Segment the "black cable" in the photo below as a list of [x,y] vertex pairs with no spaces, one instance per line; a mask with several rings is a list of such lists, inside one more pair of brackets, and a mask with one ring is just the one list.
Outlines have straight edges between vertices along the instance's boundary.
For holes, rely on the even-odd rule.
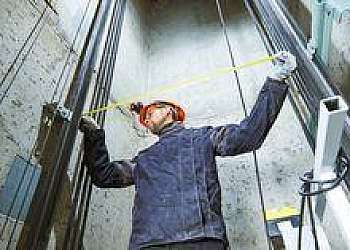
[[311,223],[311,229],[314,239],[315,250],[319,250],[319,246],[318,241],[316,227],[314,216],[312,205],[312,202],[311,197],[307,197],[306,199],[307,199],[309,214],[310,219]]
[[[265,234],[268,246],[270,250],[272,249],[270,244],[269,241],[268,232],[268,228],[266,216],[266,211],[265,207],[263,194],[261,181],[260,174],[257,157],[256,155],[256,151],[253,151],[253,154],[255,170],[258,187],[259,194],[261,207],[262,209],[264,224]],[[225,39],[228,49],[231,61],[232,67],[236,67],[235,62],[231,45],[228,35],[223,12],[221,7],[220,0],[216,0],[216,3],[220,20],[224,35]],[[247,109],[245,103],[241,86],[237,71],[234,71],[235,78],[238,89],[241,102],[245,117],[249,116],[248,115]]]
[[[342,173],[336,178],[331,179],[327,180],[313,180],[313,170],[306,172],[303,177],[299,177],[303,182],[302,186],[299,191],[300,196],[302,197],[301,202],[301,209],[299,230],[298,245],[298,250],[302,249],[301,248],[302,232],[302,223],[305,206],[305,199],[307,199],[309,212],[310,214],[310,219],[312,228],[311,228],[314,239],[315,249],[319,249],[316,227],[314,219],[314,215],[311,200],[312,197],[331,190],[339,186],[344,179],[348,172],[350,167],[350,161],[348,157],[344,155],[345,153],[341,150],[337,160],[337,165],[340,165],[343,169]],[[317,184],[321,186],[316,191],[311,191],[311,184]],[[325,184],[330,184],[330,186],[323,188],[321,187]]]
[[[68,66],[69,60],[74,51],[74,46],[75,46],[78,39],[78,36],[85,20],[89,7],[90,9],[91,0],[89,0],[87,4],[83,13],[83,15],[76,31],[71,45],[69,49],[69,52],[59,77],[50,102],[51,103],[53,102],[56,95],[62,79],[67,66]],[[60,96],[58,100],[59,103],[62,97],[62,94],[60,94]],[[67,84],[68,77],[66,77],[66,78],[64,82]],[[64,88],[65,89],[64,84],[61,91],[63,92]],[[69,75],[69,71],[67,74],[67,76]]]
[[[311,229],[313,236],[314,240],[315,250],[319,250],[318,240],[317,236],[316,227],[313,211],[311,197],[309,196],[302,196],[301,203],[299,220],[300,220],[298,236],[298,250],[301,250],[302,244],[302,232],[304,215],[305,207],[305,200],[307,203],[311,225]],[[311,188],[311,183],[309,182],[305,182],[302,186],[304,192],[310,192]],[[304,175],[306,179],[312,180],[313,176],[312,172],[308,172]]]
[[301,250],[301,245],[302,233],[304,217],[305,198],[306,197],[302,197],[301,202],[299,221],[298,239],[298,248],[296,249]]
[[[83,165],[83,161],[82,163],[77,162],[75,173],[79,173],[79,179],[75,180],[76,186],[73,196],[73,202],[69,218],[69,222],[68,226],[66,230],[64,242],[64,248],[71,249],[69,248],[74,248],[74,245],[68,245],[75,241],[78,227],[79,228],[81,216],[79,211],[82,209],[82,205],[85,199],[86,194],[85,190],[88,184],[86,180],[88,176],[84,174],[86,169]],[[106,81],[104,79],[105,72],[108,62],[110,55],[111,44],[113,43],[114,39],[115,28],[117,5],[117,1],[115,1],[112,14],[107,36],[105,43],[97,78],[95,82],[95,86],[92,99],[90,106],[90,109],[98,107],[102,89],[106,89],[105,88]],[[77,221],[73,220],[76,213],[77,205],[78,207],[78,212]],[[79,197],[80,192],[82,194],[79,205],[78,205]],[[84,180],[82,191],[81,188],[82,180]],[[70,233],[73,227],[73,234]],[[75,226],[72,225],[75,224]]]
[[[116,60],[117,49],[118,50],[120,34],[124,16],[126,4],[126,0],[121,0],[121,5],[118,23],[117,30],[117,37],[113,40],[115,41],[114,46],[115,46],[113,50],[112,51],[112,55],[111,59],[112,61],[112,65],[110,68],[110,72],[108,82],[109,82],[105,93],[105,98],[104,105],[108,105],[110,91],[113,78],[113,74]],[[89,175],[89,187],[87,197],[86,205],[85,207],[83,219],[82,226],[79,237],[79,247],[82,246],[83,236],[83,234],[85,230],[87,218],[88,215],[92,189],[91,177]],[[104,126],[105,120],[106,111],[103,111],[100,117],[102,127]]]
[[[105,81],[105,70],[110,68],[108,64],[111,59],[112,59],[110,55],[111,44],[115,42],[116,39],[114,38],[115,28],[111,31],[112,27],[112,25],[116,27],[115,23],[116,9],[114,8],[112,19],[113,22],[110,23],[109,33],[108,34],[104,51],[103,56],[102,63],[100,64],[100,68],[98,76],[96,82],[104,85],[105,86],[101,86],[98,90],[95,88],[91,105],[94,105],[89,108],[91,108],[99,106],[101,94],[101,90],[103,89],[103,96],[105,96],[106,91],[106,87],[107,81]],[[80,214],[82,209],[82,205],[85,200],[86,187],[85,189],[85,187],[89,185],[87,180],[87,176],[84,180],[83,189],[82,191],[83,195],[82,200],[81,198],[80,203],[78,211],[78,218],[80,221]],[[77,197],[77,192],[79,192],[81,183],[79,183],[78,187],[75,191],[75,197]],[[76,227],[73,236],[73,242],[75,241],[76,233]],[[72,212],[73,214],[77,204],[75,203],[73,209],[72,207],[71,214]],[[85,168],[80,167],[79,172],[83,172]],[[115,2],[115,8],[117,3],[118,2]],[[81,179],[77,181],[79,182],[82,180]],[[107,60],[105,57],[108,56]],[[79,227],[80,223],[78,223]],[[92,104],[95,103],[95,105]],[[97,86],[96,84],[95,87]]]
[[51,0],[44,0],[48,7],[56,14],[59,14],[57,12],[50,1]]
[[[77,179],[78,173],[80,168],[79,167],[81,163],[80,161],[82,158],[83,147],[81,142],[81,145],[79,147],[78,159],[75,166],[74,171],[72,182],[73,184],[72,193],[75,194],[75,190],[79,187],[76,186],[79,184],[79,180],[78,183],[76,177]],[[96,95],[99,84],[96,80],[93,92],[92,100],[94,100]],[[73,200],[75,199],[74,197]],[[61,94],[62,96],[62,93]],[[80,190],[80,187],[79,188]],[[74,205],[74,202],[73,203]]]
[[[314,196],[331,190],[335,188],[340,185],[340,183],[344,180],[347,175],[349,171],[349,167],[350,163],[348,158],[346,157],[340,157],[340,163],[344,168],[343,170],[338,177],[332,179],[326,180],[314,180],[312,171],[304,174],[304,177],[300,177],[300,181],[301,179],[303,181],[303,185],[299,191],[298,191],[301,196]],[[303,186],[307,184],[319,184],[320,186],[316,191],[305,191],[303,187]],[[326,185],[324,184],[328,184],[330,185],[326,187],[322,187],[322,185]],[[310,180],[307,176],[311,176]]]

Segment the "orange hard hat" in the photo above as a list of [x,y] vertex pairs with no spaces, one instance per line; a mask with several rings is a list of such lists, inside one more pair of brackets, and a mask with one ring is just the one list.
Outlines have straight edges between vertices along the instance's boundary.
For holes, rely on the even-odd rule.
[[[171,102],[165,101],[155,101],[150,104],[143,106],[143,103],[131,104],[131,108],[136,111],[139,115],[139,120],[142,125],[146,125],[145,122],[145,120],[148,109],[154,106],[159,105],[167,105],[173,107],[175,111],[175,121],[178,121],[182,123],[185,119],[185,113],[183,109],[178,105]],[[137,108],[135,108],[135,105],[137,105]]]

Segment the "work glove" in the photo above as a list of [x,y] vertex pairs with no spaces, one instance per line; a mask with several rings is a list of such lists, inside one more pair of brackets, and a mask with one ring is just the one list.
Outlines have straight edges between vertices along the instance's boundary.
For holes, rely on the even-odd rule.
[[282,51],[275,54],[274,64],[272,72],[270,76],[270,78],[280,81],[282,81],[290,76],[292,72],[296,69],[297,65],[295,56],[290,53],[287,51]]
[[84,133],[92,132],[100,128],[96,121],[91,117],[89,116],[82,116],[79,123],[79,130]]

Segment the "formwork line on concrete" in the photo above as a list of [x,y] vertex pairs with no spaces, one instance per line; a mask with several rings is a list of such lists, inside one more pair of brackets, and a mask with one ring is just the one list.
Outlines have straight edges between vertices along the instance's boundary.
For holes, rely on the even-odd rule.
[[[257,157],[255,149],[252,153],[253,155],[255,171],[256,178],[257,182],[260,201],[260,203],[263,215],[263,218],[265,233],[266,242],[270,250],[272,249],[271,245],[269,244],[268,229],[267,221],[266,216],[266,212],[262,187],[258,162]],[[233,67],[235,67],[235,61],[231,44],[227,31],[226,26],[224,14],[221,5],[220,0],[216,0],[216,3],[218,11],[220,21],[225,39],[228,49],[228,54],[229,52],[231,62]],[[248,115],[248,114],[243,94],[239,77],[237,71],[234,71],[234,73],[236,84],[238,88],[241,102],[245,117],[249,116]]]
[[[19,191],[21,187],[26,173],[32,159],[34,155],[36,144],[36,142],[30,151],[23,175],[16,189],[14,198],[11,202],[10,206],[6,214],[6,218],[4,223],[2,226],[0,233],[0,238],[2,238],[6,227],[9,221],[10,216],[9,216],[14,206]],[[15,78],[16,77],[19,70],[23,64],[26,58],[33,47],[42,30],[42,29],[45,25],[45,22],[42,22],[42,24],[38,31],[38,32],[34,38],[34,39],[25,56],[22,60],[20,65],[17,69],[15,74],[10,85],[8,86],[3,95],[0,99],[0,106],[6,95],[13,83]],[[26,195],[24,195],[21,204],[20,209],[15,219],[16,222],[11,234],[11,236],[7,246],[9,246],[11,242],[13,235],[19,220],[19,217],[23,209],[26,198]],[[35,175],[35,171],[33,167],[30,179],[27,186],[25,190],[25,194],[27,194],[28,193],[33,180]],[[43,17],[45,12],[46,11],[43,11]]]
[[[45,21],[41,22],[41,18],[37,24],[41,23],[41,25],[38,29],[37,33],[33,39],[33,40],[27,51],[25,53],[22,59],[14,73],[14,74],[8,85],[4,91],[3,92],[1,97],[0,98],[0,105],[1,105],[13,85],[14,81],[18,75],[19,71],[22,67],[28,56],[32,50],[43,29],[44,25],[45,27]],[[11,67],[10,68],[1,82],[1,86],[3,84],[7,78],[7,77],[12,70],[18,59],[21,53],[18,53],[18,56],[13,63],[13,66]],[[42,17],[44,17],[46,12],[47,7],[46,6],[43,12]],[[33,30],[33,34],[36,29],[36,25]],[[27,44],[23,44],[23,50],[26,45]],[[29,37],[28,42],[30,39]]]
[[[17,53],[9,68],[7,70],[0,83],[0,88],[2,87],[8,76],[14,67],[29,41],[34,34],[37,29],[38,26],[42,20],[46,12],[47,8],[48,7],[45,7],[40,16],[29,33],[20,49]],[[36,39],[34,37],[33,43],[34,43]],[[24,60],[23,58],[22,60]]]

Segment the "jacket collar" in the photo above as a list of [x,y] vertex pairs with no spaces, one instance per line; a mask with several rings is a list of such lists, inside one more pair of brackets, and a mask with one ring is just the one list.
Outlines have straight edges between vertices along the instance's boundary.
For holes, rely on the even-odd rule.
[[172,133],[183,129],[184,127],[185,126],[181,123],[177,122],[172,122],[174,123],[171,123],[165,126],[160,132],[158,136],[160,137],[164,137],[162,136],[170,134]]

